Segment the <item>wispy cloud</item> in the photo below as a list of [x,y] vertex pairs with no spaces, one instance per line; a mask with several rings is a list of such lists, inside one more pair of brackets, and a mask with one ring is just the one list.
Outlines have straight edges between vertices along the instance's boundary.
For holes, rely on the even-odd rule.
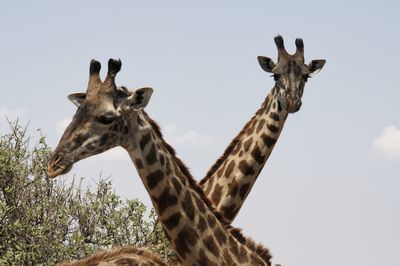
[[191,130],[186,132],[181,132],[177,129],[175,125],[169,125],[163,128],[165,129],[163,130],[165,137],[171,144],[175,146],[194,147],[199,147],[208,146],[214,144],[217,140],[212,136],[207,135],[200,133],[195,130]]
[[394,127],[396,126],[391,125],[384,128],[382,134],[373,141],[372,147],[375,152],[379,154],[384,156],[385,158],[393,160],[396,159],[400,159],[400,128]]

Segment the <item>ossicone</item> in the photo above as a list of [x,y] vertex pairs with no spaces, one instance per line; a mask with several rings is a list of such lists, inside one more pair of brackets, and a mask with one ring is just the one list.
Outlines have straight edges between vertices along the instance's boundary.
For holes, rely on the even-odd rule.
[[283,57],[288,55],[288,54],[284,46],[284,41],[282,36],[281,35],[277,35],[274,39],[276,45],[278,50],[278,58]]
[[110,58],[108,62],[108,73],[114,73],[114,74],[118,73],[121,69],[122,63],[120,59],[114,59]]
[[94,59],[92,59],[90,63],[90,75],[97,74],[100,72],[101,66],[100,62]]

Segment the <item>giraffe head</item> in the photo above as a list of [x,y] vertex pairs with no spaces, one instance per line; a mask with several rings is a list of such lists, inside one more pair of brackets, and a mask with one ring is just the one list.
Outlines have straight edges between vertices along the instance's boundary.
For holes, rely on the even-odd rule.
[[137,125],[132,125],[132,121],[138,121],[132,118],[138,111],[146,106],[151,96],[152,92],[152,88],[143,88],[132,91],[125,88],[118,88],[115,84],[115,77],[121,68],[121,60],[110,59],[108,63],[108,72],[104,81],[101,81],[99,73],[101,66],[98,61],[92,60],[90,64],[90,74],[88,86],[86,93],[75,93],[67,96],[78,108],[71,122],[66,129],[48,164],[48,177],[54,177],[67,173],[72,167],[75,162],[96,154],[100,153],[117,146],[125,146],[129,138]]
[[278,99],[283,108],[285,108],[289,113],[297,112],[300,108],[302,103],[301,100],[305,84],[310,76],[317,74],[322,68],[326,61],[322,59],[312,60],[307,66],[304,62],[304,45],[302,39],[296,39],[295,43],[296,45],[296,50],[295,54],[291,55],[287,52],[284,46],[284,42],[282,37],[279,35],[274,38],[278,51],[278,61],[276,64],[271,58],[260,56],[257,58],[262,69],[267,72],[272,73],[276,83],[275,86],[278,91]]

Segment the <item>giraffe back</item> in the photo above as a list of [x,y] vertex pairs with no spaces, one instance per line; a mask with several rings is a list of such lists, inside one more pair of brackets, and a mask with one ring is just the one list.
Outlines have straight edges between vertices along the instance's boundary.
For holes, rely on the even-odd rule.
[[121,265],[154,266],[166,266],[167,264],[165,263],[158,257],[153,253],[145,249],[131,246],[125,246],[108,251],[104,251],[98,252],[86,258],[80,260],[69,262],[64,262],[58,265],[61,266],[106,266]]

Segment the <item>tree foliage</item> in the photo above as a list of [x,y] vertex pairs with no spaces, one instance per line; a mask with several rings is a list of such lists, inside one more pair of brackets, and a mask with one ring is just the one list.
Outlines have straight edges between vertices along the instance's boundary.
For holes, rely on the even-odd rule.
[[10,124],[10,132],[0,137],[0,265],[53,265],[59,262],[85,257],[100,249],[109,249],[113,247],[131,244],[139,246],[145,246],[156,252],[166,260],[173,258],[173,254],[161,228],[157,222],[157,218],[153,209],[147,214],[145,206],[137,200],[126,200],[115,194],[110,181],[101,178],[95,191],[83,187],[81,182],[68,182],[64,179],[49,180],[46,175],[47,162],[51,152],[42,135],[39,131],[39,140],[35,144],[31,144],[25,128],[21,127],[17,121]]

